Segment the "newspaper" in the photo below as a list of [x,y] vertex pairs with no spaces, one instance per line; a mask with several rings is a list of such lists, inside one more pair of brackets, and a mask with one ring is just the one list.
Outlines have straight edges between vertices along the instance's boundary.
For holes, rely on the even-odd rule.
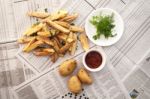
[[[82,92],[80,94],[76,95],[71,93],[68,89],[67,84],[69,77],[64,77],[60,76],[58,69],[58,66],[54,67],[47,71],[28,81],[14,88],[16,99],[75,99],[76,96],[76,99],[80,98],[81,99],[123,99],[129,99],[129,96],[123,85],[119,81],[118,77],[114,71],[113,68],[109,62],[106,63],[108,63],[100,72],[92,73],[91,74],[93,78],[93,84],[88,86],[88,85],[83,86]],[[81,54],[74,58],[77,62],[77,68],[74,73],[74,74],[71,75],[75,75],[77,72],[82,66],[83,69],[82,58],[82,57],[84,53]],[[100,47],[95,47],[92,49],[100,49]]]
[[[59,9],[67,9],[70,13],[74,12],[78,12],[80,15],[75,24],[79,25],[84,26],[85,20],[90,13],[94,10],[98,8],[104,7],[108,7],[113,9],[117,11],[122,17],[124,21],[125,29],[123,36],[119,42],[111,46],[107,47],[103,47],[104,50],[109,58],[110,64],[106,67],[110,68],[111,66],[111,71],[118,73],[115,76],[113,72],[113,77],[119,76],[118,80],[119,84],[124,84],[127,89],[128,93],[130,93],[131,97],[135,97],[139,99],[149,99],[150,97],[149,93],[150,93],[149,87],[150,85],[150,72],[149,67],[150,53],[149,55],[150,48],[149,41],[150,43],[149,25],[150,19],[149,21],[150,15],[150,0],[73,0],[63,1],[62,7],[57,5],[63,0],[12,0],[14,1],[8,0],[0,0],[1,5],[0,8],[0,12],[3,12],[0,16],[1,21],[0,26],[0,35],[1,37],[0,42],[14,42],[17,38],[21,36],[23,31],[29,26],[37,21],[35,18],[30,18],[25,15],[27,11],[36,10],[43,10],[48,9],[48,12],[52,12]],[[22,68],[27,68],[24,70],[26,77],[25,75],[25,79],[29,81],[25,82],[29,87],[24,84],[19,85],[18,90],[16,87],[15,92],[17,93],[17,97],[21,97],[23,94],[28,92],[20,89],[28,88],[32,92],[28,95],[33,98],[35,94],[35,99],[41,96],[45,98],[47,94],[36,89],[34,83],[38,83],[43,79],[47,78],[50,84],[56,80],[54,79],[48,79],[47,75],[50,73],[54,75],[57,70],[57,66],[63,61],[70,58],[76,58],[84,53],[79,42],[78,43],[78,48],[74,56],[66,55],[62,58],[61,58],[55,63],[51,63],[48,57],[35,57],[32,53],[28,54],[24,53],[20,50],[17,55],[18,59],[24,64]],[[4,92],[10,93],[8,87],[4,88],[0,88],[3,99],[7,99],[7,94],[3,94]],[[58,93],[61,88],[55,86],[56,85],[50,85],[56,89]],[[29,79],[34,76],[34,72],[38,76],[31,81],[27,79]],[[90,42],[90,49],[96,46]],[[121,87],[118,89],[122,90],[125,88]],[[98,94],[96,92],[92,92],[97,96]],[[61,97],[62,94],[61,93],[57,96]],[[49,95],[53,96],[49,91]],[[57,9],[53,8],[57,6]],[[93,84],[92,86],[89,88],[93,88]],[[109,94],[109,91],[105,92]],[[102,88],[105,93],[104,87],[104,90],[102,86]],[[115,98],[118,99],[123,99],[121,98]],[[64,81],[59,81],[62,83]],[[108,97],[110,95],[105,95]],[[42,73],[45,72],[46,74]],[[63,87],[64,88],[68,87]],[[110,98],[105,98],[108,99]]]
[[15,41],[17,36],[16,29],[14,23],[15,22],[14,19],[13,11],[12,6],[11,0],[0,0],[0,14],[1,12],[0,17],[0,22],[1,20],[0,25],[0,43],[6,42],[10,42]]
[[[0,0],[0,22],[1,20],[0,25],[0,99],[15,99],[11,89],[12,89],[12,87],[16,86],[33,77],[34,75],[35,77],[35,73],[31,70],[24,64],[19,61],[16,57],[16,52],[18,51],[19,47],[18,43],[16,41],[18,37],[19,33],[15,24],[15,20],[17,22],[14,15],[16,12],[15,10],[19,8],[14,9],[12,5],[21,2],[25,1],[23,0]],[[34,3],[32,0],[32,4],[35,3],[33,4],[38,3],[36,4],[40,6],[39,7],[47,5],[47,6],[52,3],[53,5],[53,10],[57,8],[56,7],[60,5],[60,1],[58,0],[49,0],[49,2],[49,3],[46,3],[45,2],[45,0],[34,0]],[[18,11],[17,13],[22,13]],[[48,2],[48,0],[46,0],[46,1]]]
[[17,52],[19,47],[17,43],[13,42],[14,43],[0,44],[0,99],[14,99],[13,96],[11,89],[11,88],[20,84],[27,80],[29,77],[34,76],[34,73],[33,72],[26,74],[26,72],[31,71],[29,68],[24,68],[24,64],[21,63],[17,58],[16,56],[15,58],[16,52]]
[[127,77],[125,78],[123,82],[124,82],[124,84],[126,87],[128,91],[129,92],[130,92],[131,97],[136,97],[138,99],[149,99],[150,97],[150,68],[149,70],[150,62],[150,52],[148,52],[148,53],[137,65],[136,64],[137,68],[133,70],[133,71],[129,73]]

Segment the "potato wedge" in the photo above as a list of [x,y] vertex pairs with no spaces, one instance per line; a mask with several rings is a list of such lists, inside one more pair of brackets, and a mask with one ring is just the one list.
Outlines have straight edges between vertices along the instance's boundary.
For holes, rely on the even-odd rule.
[[70,60],[67,60],[62,63],[61,64],[59,67],[59,71],[60,75],[65,76],[67,76],[71,74],[71,72],[72,74],[75,69],[77,64],[76,61],[77,60],[72,59],[68,59]]
[[58,30],[64,33],[68,33],[71,32],[67,29],[61,26],[54,22],[50,20],[46,20],[46,21],[48,24],[49,25]]
[[81,84],[81,83],[77,76],[73,76],[69,79],[68,83],[68,87],[71,92],[75,94],[79,94],[77,93],[81,92],[82,87]]
[[62,46],[62,45],[57,37],[52,38],[57,42],[57,44],[59,47],[60,49]]
[[60,25],[68,29],[69,29],[70,25],[69,23],[62,21],[53,21],[56,23],[59,25]]
[[84,34],[80,34],[79,36],[79,39],[84,50],[87,51],[89,49],[89,45],[87,36],[83,33]]
[[42,18],[42,19],[47,17],[51,14],[45,12],[28,12],[27,15],[32,17],[41,18]]
[[74,41],[71,47],[70,48],[70,54],[73,55],[74,55],[77,48],[77,34],[73,33],[73,37]]
[[79,79],[80,79],[81,82],[85,84],[92,84],[93,81],[92,78],[85,69],[81,68],[78,72],[78,74],[77,74]]
[[54,54],[55,50],[51,48],[47,48],[43,49],[43,53],[44,52],[50,53],[48,54],[50,55]]
[[63,54],[67,52],[67,49],[68,51],[71,45],[71,43],[66,43],[64,46],[59,49],[59,54]]
[[68,35],[64,33],[60,33],[57,35],[58,39],[65,41],[67,40]]
[[75,32],[79,32],[80,33],[84,32],[84,29],[78,26],[70,26],[69,30],[70,28],[70,31]]
[[57,43],[58,42],[54,40],[56,39],[52,39],[52,41],[54,44],[54,46],[53,46],[56,52],[59,53],[60,48],[59,47]]
[[45,44],[41,41],[36,41],[29,46],[24,48],[23,51],[26,52],[30,52],[31,51],[37,47],[43,44]]
[[32,35],[32,34],[37,32],[41,30],[45,25],[46,24],[40,23],[38,24],[33,26],[27,29],[24,33],[24,35],[28,36]]
[[68,13],[68,11],[64,10],[60,10],[57,12],[55,12],[51,14],[48,18],[49,19],[53,21],[53,20],[57,20],[61,18],[64,18]]
[[27,49],[36,41],[36,37],[35,37],[33,38],[32,38],[30,42],[23,48],[23,50],[25,53]]
[[40,31],[36,34],[39,36],[46,37],[51,37],[52,36],[51,33],[46,25],[42,28],[42,31]]
[[77,15],[79,14],[75,13],[71,15],[68,15],[65,17],[59,20],[62,21],[71,22],[77,18],[79,16]]
[[54,44],[49,38],[37,36],[36,39],[39,41],[41,41],[51,46],[54,46]]
[[48,56],[50,54],[48,52],[40,51],[34,51],[33,54],[37,56]]
[[50,56],[52,57],[50,58],[53,63],[55,63],[58,58],[59,58],[57,53],[56,52]]
[[21,38],[20,38],[16,41],[21,44],[28,43],[34,38],[36,37],[23,37]]
[[50,32],[48,33],[49,32],[39,31],[41,32],[37,32],[38,37],[39,36],[46,37],[50,37],[51,36]]

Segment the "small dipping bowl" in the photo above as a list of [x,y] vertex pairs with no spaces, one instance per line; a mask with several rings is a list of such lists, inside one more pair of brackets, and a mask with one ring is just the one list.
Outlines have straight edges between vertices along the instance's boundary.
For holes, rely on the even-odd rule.
[[82,59],[84,67],[88,70],[92,72],[96,72],[102,70],[104,67],[106,63],[106,56],[105,52],[101,49],[92,49],[90,50],[84,53],[86,54],[83,55],[83,59]]

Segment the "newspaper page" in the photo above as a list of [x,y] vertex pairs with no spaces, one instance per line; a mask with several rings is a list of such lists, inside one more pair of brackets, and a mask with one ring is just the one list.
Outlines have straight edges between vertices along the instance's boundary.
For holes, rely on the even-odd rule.
[[118,12],[119,12],[122,17],[124,21],[125,29],[122,37],[117,43],[112,46],[107,47],[103,47],[107,55],[115,68],[116,71],[122,80],[124,80],[130,71],[131,73],[137,66],[137,65],[144,56],[150,49],[150,43],[149,45],[150,39],[149,28],[150,8],[149,3],[150,5],[150,0],[119,0],[117,3],[117,0],[113,1],[115,0],[85,0],[89,3],[96,9],[102,7],[106,7],[114,9]]
[[11,88],[20,84],[27,80],[27,78],[30,74],[31,77],[31,74],[34,75],[33,71],[32,73],[28,74],[28,76],[25,73],[25,71],[29,71],[29,68],[24,68],[24,64],[21,63],[17,58],[16,56],[15,58],[16,52],[17,52],[19,47],[17,43],[13,42],[12,43],[2,44],[0,44],[0,99],[14,99],[13,96],[11,89]]
[[[81,93],[77,95],[73,94],[74,93],[69,92],[67,85],[67,84],[69,77],[64,77],[60,76],[58,69],[58,66],[55,67],[47,71],[28,81],[14,88],[16,99],[80,99],[78,98],[83,99],[130,99],[129,96],[124,87],[119,81],[119,79],[116,75],[111,65],[108,61],[107,63],[108,63],[100,72],[92,73],[91,74],[93,78],[94,83],[91,85],[84,85]],[[76,61],[77,59],[77,68],[74,73],[74,74],[71,75],[75,75],[79,69],[79,68],[83,67],[82,61],[82,57],[84,53],[82,53],[74,58]],[[96,49],[100,49],[100,47],[93,47]]]
[[[131,78],[139,74],[143,76],[141,76],[142,82],[150,78],[147,78],[149,74],[147,69],[144,70],[140,68],[142,68],[145,66],[150,66],[148,65],[141,65],[139,64],[141,60],[144,56],[150,49],[150,44],[149,46],[150,39],[149,28],[150,8],[149,3],[150,5],[150,0],[98,0],[80,0],[76,1],[72,0],[68,0],[61,8],[69,10],[69,12],[78,12],[80,15],[76,22],[74,23],[83,26],[86,18],[90,13],[91,12],[95,9],[103,7],[108,7],[113,9],[117,11],[122,17],[124,21],[125,29],[124,33],[120,41],[112,46],[107,47],[103,47],[107,55],[110,59],[110,61],[115,69],[121,80],[126,86],[129,92],[134,91],[135,91],[127,82],[130,82]],[[74,56],[70,56],[66,55],[64,58],[57,60],[60,62],[58,62],[54,64],[50,62],[48,57],[46,58],[44,57],[38,58],[31,54],[27,54],[23,53],[21,49],[17,55],[18,59],[25,63],[29,68],[38,73],[42,72],[50,68],[50,67],[54,67],[58,65],[61,62],[67,59],[72,58],[81,54],[83,51],[80,46],[82,45],[78,44],[79,46],[77,51],[75,55]],[[18,30],[22,31],[28,26],[29,26],[33,19],[28,19],[29,21],[26,22],[21,25],[25,28],[18,28]],[[150,92],[145,89],[148,92],[143,94],[146,95],[141,99],[149,99],[147,94]],[[148,81],[147,83],[141,84],[146,87],[150,85]],[[18,26],[22,26],[20,25],[22,21],[21,20],[15,25]],[[25,18],[24,13],[19,17],[27,19],[27,17]],[[95,46],[94,44],[90,43],[91,48]],[[22,4],[23,8],[22,9],[28,8]],[[16,18],[17,18],[18,14],[15,14]],[[133,83],[133,85],[136,85],[137,81],[136,83]],[[15,3],[13,7],[16,7]],[[27,10],[24,11],[28,11],[28,9]]]
[[150,62],[150,51],[143,59],[140,63],[137,64],[137,68],[135,69],[131,72],[129,74],[124,80],[123,82],[127,89],[130,94],[131,97],[138,99],[150,99],[150,68],[149,70]]
[[1,20],[0,25],[0,43],[7,42],[17,41],[16,40],[17,37],[16,28],[14,24],[15,23],[14,18],[13,10],[12,5],[12,0],[0,0],[0,14],[1,12],[0,17],[0,22]]
[[[43,72],[45,70],[49,69],[49,68],[57,65],[61,62],[65,60],[73,57],[83,52],[83,50],[79,41],[78,43],[77,46],[78,44],[77,50],[74,56],[67,55],[62,58],[60,58],[56,61],[60,61],[55,63],[53,63],[51,62],[49,57],[38,57],[34,55],[31,52],[30,54],[22,52],[22,48],[17,55],[17,56],[19,59],[20,60],[25,64],[30,67],[30,69],[38,73]],[[79,13],[79,17],[75,23],[75,24],[82,25],[80,26],[84,27],[84,22],[85,18],[89,15],[92,10],[93,12],[93,8],[92,7],[88,5],[88,3],[83,0],[79,0],[78,2],[73,0],[73,1],[70,0],[69,2],[64,4],[62,8],[62,9],[66,9],[67,10],[71,12],[69,13],[77,12]],[[15,4],[14,7],[23,7],[22,10],[24,10],[23,15],[22,14],[21,18],[26,14],[24,13],[31,10],[26,9],[26,10],[23,9],[28,8],[26,4],[24,3],[22,3],[22,6],[19,2],[16,6]],[[28,19],[30,20],[27,20],[24,24],[27,24],[28,27],[29,25],[27,22],[31,22],[32,20]],[[90,42],[90,47],[96,46]],[[24,20],[21,20],[16,22],[20,22],[19,23],[23,21]],[[23,31],[24,31],[23,28],[19,28]],[[69,4],[67,7],[66,4]],[[18,26],[20,26],[19,24]],[[23,26],[25,25],[23,25],[21,25]]]

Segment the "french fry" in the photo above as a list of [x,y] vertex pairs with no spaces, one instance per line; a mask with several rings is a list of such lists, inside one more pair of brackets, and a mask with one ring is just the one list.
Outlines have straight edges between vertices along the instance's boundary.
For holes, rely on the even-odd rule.
[[55,53],[51,55],[51,60],[53,63],[56,62],[57,59],[59,58],[57,53],[55,51]]
[[35,42],[31,44],[31,45],[24,49],[22,50],[25,52],[29,52],[41,45],[44,43],[41,41],[35,41]]
[[49,25],[58,30],[64,33],[68,33],[71,32],[67,29],[61,26],[54,22],[50,20],[46,20],[46,21],[48,24]]
[[54,44],[49,38],[37,36],[36,39],[45,43],[51,46],[54,46]]
[[57,43],[57,44],[59,47],[60,49],[62,46],[62,45],[58,39],[59,38],[54,37],[54,39]]
[[50,53],[48,54],[50,55],[54,54],[55,50],[51,48],[47,48],[43,49],[43,53],[44,52]]
[[68,49],[69,51],[69,49],[71,45],[71,43],[67,43],[62,47],[60,48],[59,53],[60,54],[64,54]]
[[39,31],[41,32],[37,32],[38,37],[39,36],[46,37],[50,37],[51,36],[50,32],[48,33],[49,32]]
[[72,43],[74,41],[73,37],[73,33],[71,32],[70,32],[68,37],[67,40],[68,43]]
[[62,21],[53,21],[56,23],[59,25],[60,25],[68,29],[69,29],[70,25],[69,23]]
[[37,34],[37,35],[45,37],[51,37],[51,34],[47,26],[45,25],[42,29],[42,31],[39,31]]
[[56,36],[61,40],[62,40],[66,41],[68,36],[68,35],[64,33],[60,33]]
[[87,36],[83,33],[79,35],[79,39],[84,50],[87,51],[89,49],[89,45]]
[[73,37],[74,41],[71,47],[70,48],[70,54],[73,55],[74,55],[77,47],[77,34],[73,33]]
[[28,36],[32,35],[32,34],[37,32],[41,30],[44,26],[46,24],[40,23],[39,24],[31,27],[27,29],[24,33],[24,35]]
[[41,18],[42,18],[42,19],[47,17],[51,14],[45,12],[28,12],[27,15],[32,17]]
[[54,29],[50,29],[50,32],[52,36],[56,36],[55,35],[59,34],[59,31]]
[[77,18],[78,16],[78,14],[76,13],[72,15],[67,15],[67,16],[59,20],[62,21],[71,22]]
[[37,56],[48,56],[50,54],[48,52],[40,51],[34,51],[33,54]]
[[49,19],[53,21],[53,20],[57,20],[61,18],[64,18],[68,13],[68,11],[64,10],[60,10],[57,12],[55,12],[51,14],[48,18]]
[[16,41],[21,44],[28,43],[34,38],[36,37],[23,37],[21,38],[20,38]]
[[32,38],[31,40],[23,49],[24,53],[31,45],[32,44],[36,41],[36,37]]
[[54,46],[53,46],[56,52],[58,53],[59,49],[60,49],[56,41],[55,40],[55,39],[52,40],[54,44]]
[[50,48],[41,48],[43,49],[38,49],[33,52],[36,56],[48,56],[54,54],[55,50],[54,52],[54,49]]
[[78,26],[70,26],[70,31],[75,32],[80,32],[80,33],[84,32],[84,29]]

